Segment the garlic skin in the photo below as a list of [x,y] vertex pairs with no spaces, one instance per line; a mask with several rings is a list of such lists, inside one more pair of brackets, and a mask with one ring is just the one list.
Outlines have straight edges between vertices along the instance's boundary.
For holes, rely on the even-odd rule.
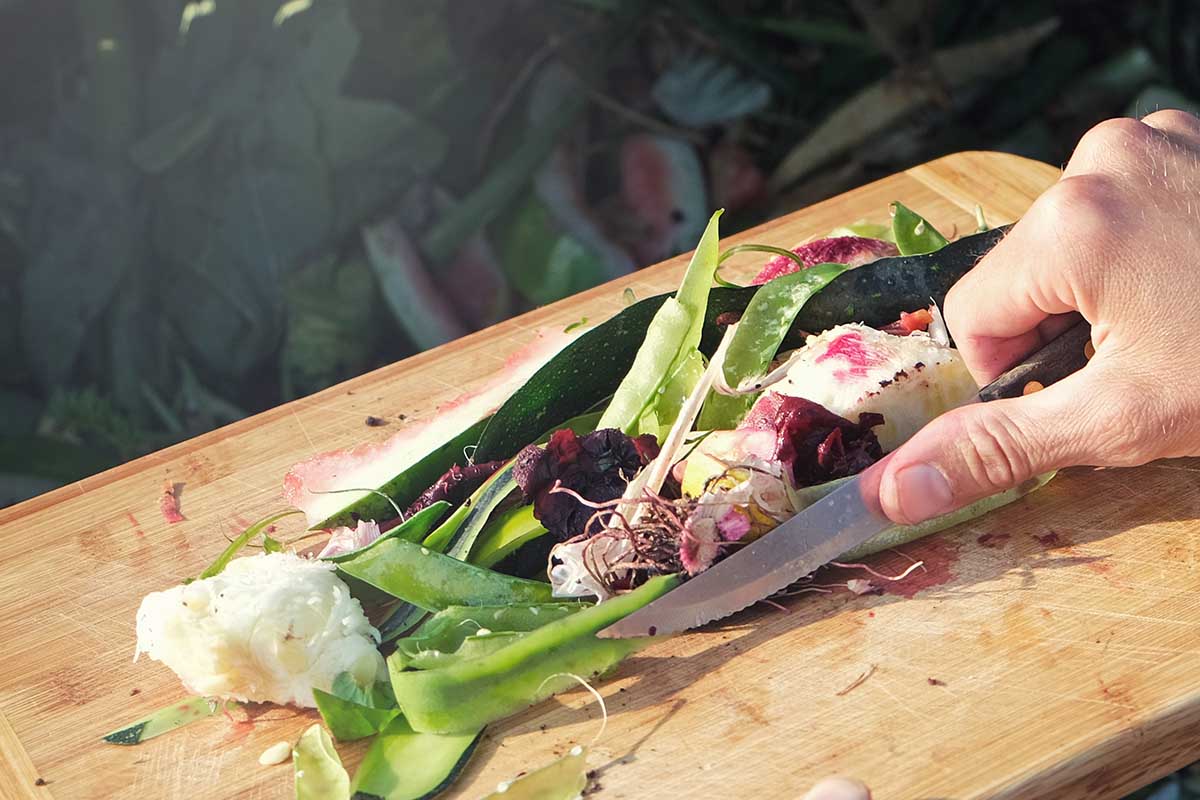
[[290,553],[273,553],[235,559],[219,575],[145,596],[137,613],[137,654],[145,653],[171,668],[191,692],[210,697],[314,707],[313,688],[329,691],[337,674],[348,671],[361,686],[385,677],[384,661],[377,649],[380,634],[369,624],[360,605],[327,562],[305,559]]

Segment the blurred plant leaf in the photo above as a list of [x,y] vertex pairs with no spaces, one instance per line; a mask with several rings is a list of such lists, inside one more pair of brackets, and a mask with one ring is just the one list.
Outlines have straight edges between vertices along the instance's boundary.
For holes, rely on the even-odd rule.
[[1156,84],[1152,84],[1141,90],[1125,109],[1125,115],[1138,118],[1162,109],[1179,109],[1195,115],[1200,115],[1200,101],[1185,95],[1172,87]]
[[0,390],[0,436],[7,436],[31,434],[35,431],[42,410],[41,403],[31,395],[19,391]]
[[161,172],[200,148],[207,142],[215,127],[214,118],[206,113],[189,112],[165,124],[139,140],[130,149],[129,155],[132,161],[145,172],[153,174]]
[[129,267],[139,259],[143,241],[144,201],[135,198],[133,186],[121,174],[82,160],[54,159],[39,174],[29,225],[30,262],[21,279],[23,343],[30,361],[44,386],[58,386],[66,382],[84,339],[112,297]]
[[1064,86],[1086,66],[1090,56],[1088,44],[1076,36],[1061,35],[1050,38],[1035,50],[1025,67],[1003,83],[996,92],[987,92],[982,115],[977,124],[990,130],[1003,131],[1012,129],[1039,112],[1060,94]]
[[745,76],[734,66],[710,55],[702,55],[678,61],[661,74],[655,82],[652,91],[653,98],[668,118],[681,125],[697,128],[728,122],[756,113],[767,107],[771,99],[771,87],[763,81]]
[[569,232],[560,228],[554,215],[543,201],[535,195],[530,195],[505,222],[500,233],[501,261],[512,283],[521,294],[534,304],[543,305],[598,284],[607,278],[608,266],[592,250]]
[[428,349],[466,334],[467,330],[433,282],[420,254],[399,221],[393,216],[362,228],[362,237],[368,260],[394,318],[419,350]]
[[183,413],[187,419],[188,430],[208,430],[217,425],[232,422],[248,416],[247,412],[214,392],[202,383],[186,359],[179,358],[177,363],[180,377],[179,401]]
[[[116,408],[108,398],[99,394],[94,387],[53,393],[38,426],[39,437],[72,444],[87,445],[93,451],[101,452],[106,465],[119,459],[128,459],[139,453],[144,444],[145,434],[127,415]],[[29,469],[32,473],[51,477],[74,474],[65,465],[62,473]]]
[[1075,117],[1086,113],[1097,114],[1104,107],[1124,102],[1142,87],[1160,75],[1161,71],[1149,50],[1141,46],[1135,46],[1095,66],[1070,83],[1059,99],[1049,111],[1056,117]]
[[745,23],[763,31],[810,44],[840,46],[852,48],[872,53],[878,53],[878,47],[867,34],[846,24],[831,20],[768,17],[745,19]]
[[[786,187],[828,161],[849,151],[933,101],[941,90],[933,81],[907,79],[897,73],[858,92],[835,110],[783,159],[770,179],[770,187],[777,191]],[[942,78],[947,89],[956,89],[986,78],[995,78],[1022,62],[1028,52],[1057,28],[1058,19],[1048,19],[1033,25],[982,40],[937,51],[932,58],[934,73]]]
[[309,394],[364,371],[371,365],[371,358],[382,327],[378,316],[378,286],[369,266],[360,253],[347,258],[327,257],[317,259],[289,276],[287,286],[288,310],[287,330],[280,358],[281,381],[286,399]]

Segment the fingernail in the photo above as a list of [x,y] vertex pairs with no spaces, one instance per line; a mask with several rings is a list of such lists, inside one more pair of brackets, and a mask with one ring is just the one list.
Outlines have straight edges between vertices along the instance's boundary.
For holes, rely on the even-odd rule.
[[903,468],[896,473],[894,480],[895,498],[902,514],[910,524],[916,524],[948,512],[952,509],[953,497],[949,483],[941,471],[930,464],[915,464]]

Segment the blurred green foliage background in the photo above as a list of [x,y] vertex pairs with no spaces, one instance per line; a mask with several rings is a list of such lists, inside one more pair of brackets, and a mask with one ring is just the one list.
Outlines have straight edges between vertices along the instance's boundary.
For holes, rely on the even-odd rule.
[[936,0],[660,0],[0,0],[0,505],[32,495],[411,354],[688,249],[713,207],[726,207],[729,229],[739,229],[944,152],[973,148],[1002,149],[1061,163],[1080,133],[1102,117],[1191,104],[1200,93],[1200,14],[1190,2]]
[[[726,207],[725,230],[742,228],[938,155],[962,149],[999,149],[1061,164],[1082,131],[1103,118],[1169,106],[1194,109],[1200,93],[1200,4],[1186,0],[743,0],[0,0],[0,507],[331,384],[690,248],[712,208]],[[1200,796],[1194,773],[1183,771],[1137,794],[1157,800]]]

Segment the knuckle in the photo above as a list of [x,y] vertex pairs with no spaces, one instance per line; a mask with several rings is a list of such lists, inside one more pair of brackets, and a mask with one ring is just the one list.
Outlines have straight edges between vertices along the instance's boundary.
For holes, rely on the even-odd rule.
[[1177,109],[1162,109],[1144,116],[1141,121],[1144,125],[1161,130],[1186,130],[1193,131],[1200,130],[1200,120],[1193,114]]
[[1008,414],[973,414],[962,417],[957,443],[958,453],[969,479],[983,491],[989,494],[1015,486],[1033,475],[1031,443],[1019,425]]
[[1114,221],[1121,218],[1117,205],[1120,195],[1113,192],[1109,180],[1104,176],[1093,173],[1065,177],[1049,189],[1038,201],[1037,218],[1042,224],[1058,234],[1058,239],[1069,234],[1072,240],[1092,243],[1103,248],[1114,235]]
[[1086,165],[1090,166],[1127,158],[1131,155],[1130,150],[1143,147],[1154,139],[1155,133],[1149,125],[1131,118],[1115,118],[1100,122],[1087,131],[1081,138],[1072,156],[1072,160],[1081,159]]

